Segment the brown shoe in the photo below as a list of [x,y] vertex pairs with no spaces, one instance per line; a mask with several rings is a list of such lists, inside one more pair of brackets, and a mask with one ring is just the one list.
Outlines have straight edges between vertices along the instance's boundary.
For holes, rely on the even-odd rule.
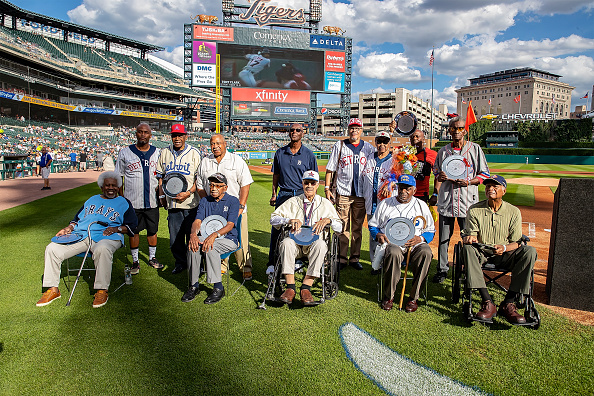
[[252,280],[253,276],[252,277],[252,272],[250,271],[246,272],[243,272],[243,279],[247,281],[248,281]]
[[300,292],[300,298],[304,306],[310,306],[315,305],[314,299],[310,291],[310,290],[305,289],[301,289]]
[[108,299],[108,294],[107,290],[98,290],[95,295],[93,303],[93,308],[97,308],[101,307],[105,305]]
[[416,300],[412,300],[408,301],[405,307],[405,311],[408,313],[410,313],[414,312],[418,309],[418,305]]
[[44,292],[41,298],[36,304],[37,307],[45,306],[49,304],[55,300],[61,297],[61,295],[58,289],[54,289],[50,288]]
[[490,300],[486,300],[488,301],[483,301],[481,309],[475,316],[475,318],[481,321],[485,321],[490,322],[493,317],[496,316],[496,308],[492,301]]
[[287,304],[291,304],[296,294],[295,290],[291,289],[292,288],[287,288],[284,293],[280,296],[280,300],[285,303]]
[[393,301],[391,298],[390,300],[386,300],[382,301],[381,305],[382,309],[386,310],[387,311],[391,310],[393,306]]
[[516,307],[514,303],[509,303],[507,304],[501,303],[498,310],[498,314],[503,315],[506,319],[506,320],[512,324],[522,324],[526,323],[525,317],[519,314]]

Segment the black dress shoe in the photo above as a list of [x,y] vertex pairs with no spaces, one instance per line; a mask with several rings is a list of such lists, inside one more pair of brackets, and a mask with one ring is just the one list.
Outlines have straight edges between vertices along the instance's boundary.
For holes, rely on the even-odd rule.
[[175,266],[175,268],[173,269],[171,273],[173,274],[177,274],[182,272],[187,268],[180,266]]
[[221,300],[224,295],[225,295],[225,291],[217,288],[214,288],[212,292],[204,301],[205,304],[213,304]]
[[371,275],[375,275],[373,276],[380,274],[382,270],[381,268],[377,269],[378,270],[372,269],[371,271]]
[[363,268],[360,262],[359,261],[355,261],[353,262],[349,262],[349,266],[350,266],[357,270],[363,270]]
[[192,286],[185,292],[181,299],[182,302],[189,302],[193,300],[199,293],[199,289],[198,287],[194,287]]
[[432,283],[437,283],[439,284],[444,282],[444,281],[447,277],[447,272],[443,271],[438,271],[434,276],[432,280],[434,282]]

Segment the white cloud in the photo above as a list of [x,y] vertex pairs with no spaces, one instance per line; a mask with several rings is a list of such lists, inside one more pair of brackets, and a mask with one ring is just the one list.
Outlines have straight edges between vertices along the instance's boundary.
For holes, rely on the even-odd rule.
[[374,78],[388,82],[405,83],[417,81],[421,80],[421,75],[420,71],[408,67],[408,59],[401,53],[396,54],[388,53],[380,54],[373,52],[366,55],[362,55],[356,63],[356,68],[360,76],[368,78]]

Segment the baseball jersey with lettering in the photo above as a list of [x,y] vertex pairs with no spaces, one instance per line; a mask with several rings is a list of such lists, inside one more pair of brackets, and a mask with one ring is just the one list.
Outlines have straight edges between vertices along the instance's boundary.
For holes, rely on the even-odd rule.
[[157,204],[156,189],[158,185],[157,172],[157,164],[160,152],[159,149],[151,145],[148,151],[140,151],[134,144],[127,147],[122,148],[118,154],[115,166],[115,171],[124,177],[124,196],[131,201],[134,208],[137,209],[156,208]]
[[[337,172],[337,194],[347,196],[362,196],[359,184],[359,177],[360,173],[366,165],[367,159],[374,155],[375,149],[370,143],[360,140],[359,144],[355,146],[347,139],[336,142],[332,149],[331,154],[326,167],[327,171]],[[339,154],[340,156],[340,164],[339,161]]]
[[[391,154],[389,154],[382,159],[379,159],[376,152],[375,154],[369,157],[365,166],[360,175],[360,182],[361,194],[365,199],[366,212],[370,217],[375,211],[380,202],[378,195],[379,190],[386,181],[390,178],[393,161]],[[392,196],[396,196],[399,191],[396,184],[392,192]]]
[[247,65],[242,70],[249,70],[252,74],[256,74],[260,72],[265,68],[270,66],[270,59],[258,54],[248,54],[244,56],[248,61]]
[[[195,182],[198,170],[201,160],[200,152],[192,146],[186,143],[184,149],[176,152],[171,145],[166,148],[161,150],[158,161],[156,171],[159,176],[163,177],[170,173],[179,173],[183,175],[187,182],[189,190]],[[181,203],[179,203],[167,196],[167,204],[169,209],[191,209],[197,207],[199,202],[199,196],[195,193]]]

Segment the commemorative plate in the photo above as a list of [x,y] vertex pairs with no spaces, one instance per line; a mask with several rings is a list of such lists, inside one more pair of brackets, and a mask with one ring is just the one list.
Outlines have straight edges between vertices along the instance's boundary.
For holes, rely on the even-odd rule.
[[385,234],[389,242],[395,245],[399,246],[403,246],[406,242],[414,237],[415,233],[415,228],[413,223],[410,219],[402,217],[392,218],[387,224],[386,227],[386,232]]
[[413,133],[417,128],[417,120],[416,116],[412,113],[407,111],[402,111],[396,116],[394,120],[396,123],[396,132],[402,135],[407,136]]
[[290,232],[289,237],[295,241],[297,245],[306,246],[310,245],[314,242],[319,239],[319,235],[314,233],[312,227],[301,227],[297,233]]
[[52,237],[51,240],[52,242],[60,244],[69,244],[77,242],[83,239],[84,237],[82,234],[78,233],[69,233],[71,234],[66,234]]
[[[223,216],[217,215],[206,216],[201,225],[200,230],[199,240],[202,242],[209,236],[213,233],[215,233],[221,229],[226,226],[228,221]],[[222,235],[221,237],[216,239],[224,238]]]
[[466,161],[464,157],[460,155],[451,155],[445,159],[443,163],[442,168],[447,177],[452,180],[463,179],[467,179],[467,168]]
[[171,198],[175,198],[179,193],[187,191],[188,185],[186,178],[182,174],[175,172],[169,173],[163,178],[163,190],[165,194]]

